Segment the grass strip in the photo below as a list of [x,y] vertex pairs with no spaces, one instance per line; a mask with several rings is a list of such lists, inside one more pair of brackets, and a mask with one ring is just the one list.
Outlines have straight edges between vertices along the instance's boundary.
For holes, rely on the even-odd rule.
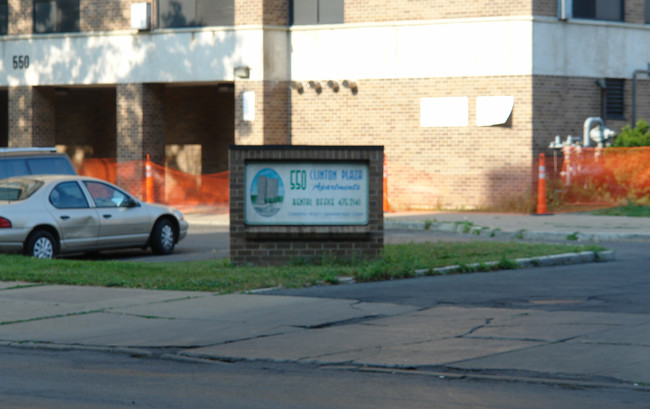
[[234,266],[226,259],[203,261],[171,263],[155,263],[59,259],[53,260],[41,260],[15,255],[0,255],[0,280],[72,285],[194,291],[207,291],[227,293],[273,287],[296,288],[328,283],[337,283],[339,277],[354,277],[356,281],[373,281],[412,277],[417,270],[448,266],[499,261],[501,266],[515,265],[506,262],[513,259],[585,251],[602,251],[603,247],[556,244],[485,242],[479,241],[462,243],[446,242],[386,245],[380,259],[367,261],[363,260],[343,262],[324,257],[312,263],[298,262],[283,266]]
[[650,217],[650,206],[646,205],[628,204],[629,205],[622,206],[603,209],[598,209],[590,212],[594,215],[620,216],[635,217]]

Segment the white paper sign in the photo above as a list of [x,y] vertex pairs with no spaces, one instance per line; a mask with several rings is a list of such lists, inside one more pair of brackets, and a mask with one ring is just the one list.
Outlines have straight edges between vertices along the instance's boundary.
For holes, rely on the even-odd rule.
[[467,97],[441,97],[437,98],[421,98],[420,103],[420,127],[463,127],[468,125],[468,117],[469,101]]

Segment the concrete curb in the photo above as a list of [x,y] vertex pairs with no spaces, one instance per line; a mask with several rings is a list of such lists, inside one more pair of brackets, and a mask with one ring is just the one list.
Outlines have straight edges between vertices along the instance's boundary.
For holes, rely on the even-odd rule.
[[470,222],[458,222],[452,223],[448,222],[428,221],[401,221],[385,220],[384,227],[387,230],[410,230],[435,231],[451,233],[464,234],[486,237],[519,240],[562,241],[594,242],[637,241],[645,242],[650,241],[650,233],[646,234],[636,233],[614,233],[598,232],[592,233],[570,232],[557,232],[529,231],[525,229],[521,229],[517,231],[504,231],[499,228],[494,228],[476,225]]
[[[585,251],[577,253],[568,253],[546,256],[527,258],[519,258],[506,265],[501,266],[501,262],[496,261],[481,263],[475,263],[467,265],[454,265],[429,269],[422,269],[414,271],[414,278],[429,276],[457,274],[462,273],[473,273],[512,269],[522,268],[545,267],[580,264],[594,262],[605,262],[615,260],[615,252],[611,250],[604,251]],[[353,277],[339,277],[338,284],[340,285],[357,283]],[[270,291],[275,289],[266,289],[263,291]]]

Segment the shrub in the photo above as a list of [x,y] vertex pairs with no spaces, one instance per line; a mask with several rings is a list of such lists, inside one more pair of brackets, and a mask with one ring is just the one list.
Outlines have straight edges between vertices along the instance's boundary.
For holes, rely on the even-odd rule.
[[622,128],[621,133],[616,138],[614,142],[614,147],[631,147],[650,146],[650,139],[649,124],[644,120],[638,120],[635,128],[631,128],[629,124]]

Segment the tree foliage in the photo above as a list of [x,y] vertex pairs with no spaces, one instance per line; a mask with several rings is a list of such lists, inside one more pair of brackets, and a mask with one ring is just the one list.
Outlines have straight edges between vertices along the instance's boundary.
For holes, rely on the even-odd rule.
[[614,147],[629,147],[650,146],[650,128],[648,123],[644,120],[638,120],[634,129],[629,124],[622,128],[621,133],[616,138],[614,142]]

